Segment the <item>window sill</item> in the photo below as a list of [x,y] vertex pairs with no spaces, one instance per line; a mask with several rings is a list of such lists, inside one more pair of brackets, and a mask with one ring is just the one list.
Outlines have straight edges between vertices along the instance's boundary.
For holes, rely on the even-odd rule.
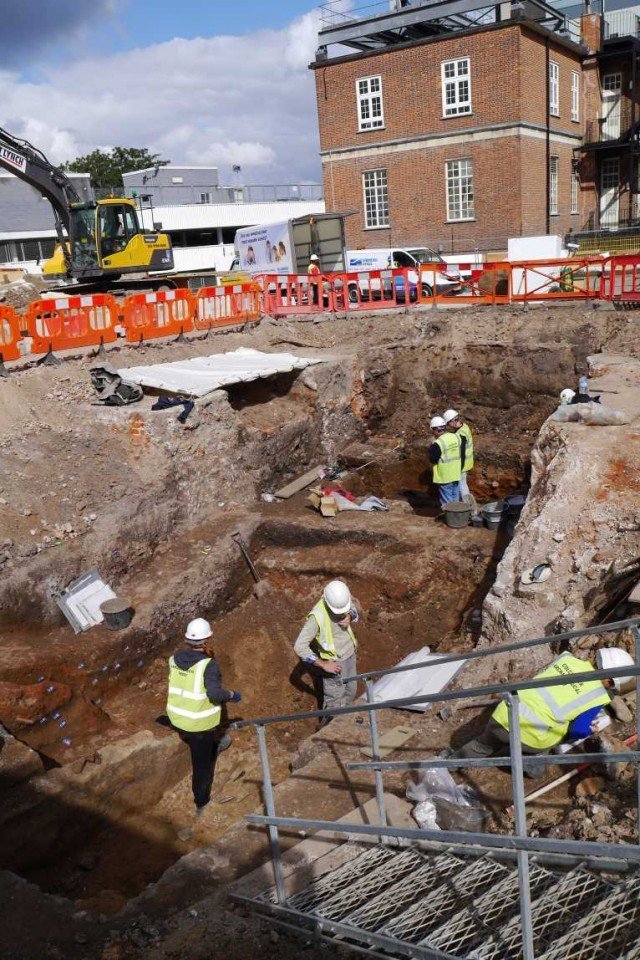
[[557,112],[550,111],[549,116],[555,118],[560,119],[560,114],[561,113]]
[[462,223],[477,222],[477,217],[466,217],[468,218],[450,219],[445,220],[445,223],[448,224]]
[[443,114],[441,117],[442,120],[453,120],[457,119],[461,117],[468,117],[473,116],[473,110],[468,111],[449,115]]
[[576,124],[580,124],[581,122],[579,118],[575,119],[577,118],[572,117],[571,120],[571,122]]
[[383,131],[387,128],[384,124],[381,126],[363,129],[359,128],[357,132],[360,134],[377,133],[375,132]]
[[366,226],[363,228],[365,231],[388,230],[390,229],[390,224],[382,226]]
[[553,213],[553,212],[549,214],[551,218],[552,217],[556,217],[560,216],[560,213],[558,212]]

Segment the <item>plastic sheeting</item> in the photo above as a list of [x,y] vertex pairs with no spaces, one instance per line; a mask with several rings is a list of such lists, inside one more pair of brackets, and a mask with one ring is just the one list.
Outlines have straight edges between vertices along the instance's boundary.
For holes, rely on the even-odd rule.
[[110,599],[115,599],[116,595],[110,587],[102,581],[98,572],[94,569],[89,571],[68,586],[57,599],[58,605],[76,633],[83,632],[103,622],[103,617],[100,607],[103,602]]
[[154,365],[125,368],[118,371],[123,378],[144,387],[154,388],[171,393],[178,393],[194,397],[201,397],[222,387],[269,377],[279,374],[300,370],[323,361],[319,359],[301,357],[288,353],[267,353],[247,348],[241,348],[236,351]]
[[[397,666],[403,666],[415,663],[425,662],[430,665],[400,673],[384,676],[373,685],[372,690],[375,702],[380,702],[438,693],[446,687],[467,661],[463,659],[438,665],[438,661],[442,655],[430,654],[430,648],[426,646],[404,658]],[[432,704],[429,703],[419,703],[415,704],[407,704],[404,709],[426,712]]]

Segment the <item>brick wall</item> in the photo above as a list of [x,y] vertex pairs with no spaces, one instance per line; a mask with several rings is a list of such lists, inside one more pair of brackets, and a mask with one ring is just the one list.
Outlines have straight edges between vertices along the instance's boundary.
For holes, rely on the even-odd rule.
[[[518,22],[474,34],[455,36],[402,49],[317,66],[316,73],[319,121],[327,208],[358,211],[347,219],[347,243],[351,247],[441,243],[447,251],[493,240],[504,242],[507,236],[546,233],[546,47],[544,37]],[[572,148],[584,130],[584,108],[577,123],[571,120],[571,72],[581,70],[581,55],[550,38],[549,55],[560,67],[560,116],[550,118],[552,137],[551,154],[559,159],[559,215],[552,218],[551,232],[564,234],[570,227],[580,229],[581,215],[570,214]],[[446,160],[471,157],[474,166],[475,219],[450,223],[447,217],[445,173]],[[451,118],[442,117],[441,62],[466,56],[471,60],[472,114]],[[362,174],[373,169],[387,170],[390,222],[387,228],[365,229]],[[356,79],[381,75],[384,106],[384,129],[358,132]],[[500,130],[500,125],[520,125],[532,128]]]

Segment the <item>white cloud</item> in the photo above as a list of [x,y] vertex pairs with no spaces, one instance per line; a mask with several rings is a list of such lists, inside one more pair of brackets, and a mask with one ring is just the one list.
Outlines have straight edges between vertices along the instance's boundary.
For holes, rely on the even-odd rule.
[[263,30],[244,36],[221,36],[175,40],[114,55],[79,61],[51,70],[43,83],[22,82],[10,73],[0,73],[0,123],[16,135],[26,137],[58,163],[98,147],[145,146],[175,162],[217,164],[226,178],[233,163],[243,166],[243,178],[261,182],[320,178],[313,74],[307,69],[317,43],[317,14],[305,15],[281,31]]

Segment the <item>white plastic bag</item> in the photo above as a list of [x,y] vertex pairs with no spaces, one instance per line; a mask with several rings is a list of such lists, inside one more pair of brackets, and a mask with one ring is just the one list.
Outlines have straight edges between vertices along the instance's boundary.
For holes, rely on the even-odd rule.
[[435,797],[439,797],[455,804],[468,804],[462,789],[456,784],[448,769],[425,769],[418,782],[410,780],[406,789],[406,799],[419,803]]
[[434,803],[428,800],[426,800],[417,804],[413,809],[412,814],[418,825],[422,829],[439,830],[440,828],[437,822],[437,812]]

